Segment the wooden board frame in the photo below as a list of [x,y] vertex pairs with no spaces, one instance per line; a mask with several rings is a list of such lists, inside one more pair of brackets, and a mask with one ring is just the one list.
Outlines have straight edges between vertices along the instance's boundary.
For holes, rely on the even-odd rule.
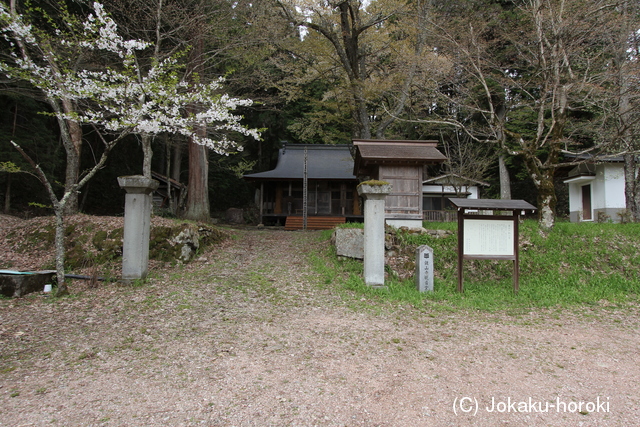
[[[512,211],[512,216],[498,215],[479,215],[466,213],[465,208],[458,208],[458,277],[457,292],[464,292],[463,279],[463,261],[466,260],[478,259],[513,260],[513,280],[514,292],[518,294],[519,288],[519,215],[518,211]],[[513,223],[513,234],[511,238],[513,242],[513,254],[466,254],[464,249],[465,235],[465,221],[499,221],[503,222],[508,221]]]

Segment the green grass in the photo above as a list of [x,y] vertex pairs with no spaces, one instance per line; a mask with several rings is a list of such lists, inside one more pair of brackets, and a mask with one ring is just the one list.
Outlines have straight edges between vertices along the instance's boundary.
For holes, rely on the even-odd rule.
[[[328,279],[337,280],[345,288],[357,294],[382,301],[404,302],[419,308],[452,309],[471,309],[488,311],[511,310],[518,312],[532,308],[565,308],[573,306],[599,304],[604,301],[613,306],[640,302],[640,224],[557,223],[553,230],[547,234],[541,233],[537,222],[526,220],[520,227],[520,290],[518,294],[513,293],[513,262],[493,260],[464,260],[464,293],[457,293],[457,234],[442,238],[426,235],[399,234],[399,238],[404,246],[428,245],[434,249],[435,269],[435,292],[419,294],[412,279],[402,281],[391,279],[386,281],[387,289],[372,289],[364,284],[362,263],[354,260],[338,260],[334,251],[328,255],[333,261],[334,273],[328,273],[326,266],[321,273]],[[457,223],[426,223],[425,228],[457,231]]]

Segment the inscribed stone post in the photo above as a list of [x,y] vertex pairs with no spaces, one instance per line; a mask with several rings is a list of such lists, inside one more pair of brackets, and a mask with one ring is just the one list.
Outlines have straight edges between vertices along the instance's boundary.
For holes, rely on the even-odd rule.
[[433,249],[425,244],[417,248],[416,253],[416,261],[415,280],[417,289],[421,292],[434,291],[434,262]]
[[358,187],[358,193],[365,199],[364,208],[364,276],[366,284],[375,287],[384,287],[385,246],[385,199],[391,190],[391,184],[375,185],[370,185],[362,182]]

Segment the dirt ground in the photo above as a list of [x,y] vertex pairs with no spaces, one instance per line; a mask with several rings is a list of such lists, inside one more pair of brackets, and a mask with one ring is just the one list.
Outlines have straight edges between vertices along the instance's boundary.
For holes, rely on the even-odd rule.
[[613,309],[605,305],[564,311],[550,310],[525,313],[481,313],[436,309],[419,311],[411,307],[371,301],[343,290],[338,283],[328,283],[310,267],[309,254],[323,255],[328,242],[318,240],[319,233],[254,230],[234,230],[235,236],[189,265],[153,270],[147,283],[136,288],[106,283],[90,290],[75,282],[69,298],[53,299],[42,295],[0,300],[0,426],[196,426],[625,426],[640,425],[640,342],[638,308]]

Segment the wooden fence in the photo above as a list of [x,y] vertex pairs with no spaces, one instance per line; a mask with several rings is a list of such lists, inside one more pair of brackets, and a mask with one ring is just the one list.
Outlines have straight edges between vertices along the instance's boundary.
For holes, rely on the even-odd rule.
[[424,221],[431,222],[453,222],[457,221],[457,211],[431,210],[424,210],[423,215]]

